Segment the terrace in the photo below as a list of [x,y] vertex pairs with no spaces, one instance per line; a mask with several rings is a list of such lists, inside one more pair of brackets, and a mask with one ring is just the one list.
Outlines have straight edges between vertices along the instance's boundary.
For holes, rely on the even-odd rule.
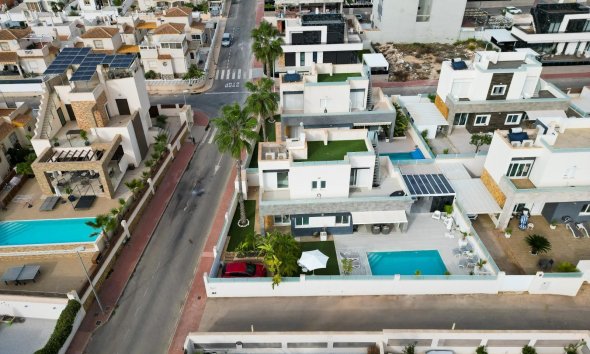
[[367,152],[368,150],[365,140],[343,140],[339,141],[331,141],[326,144],[322,141],[307,141],[307,147],[308,151],[307,155],[307,159],[297,160],[298,161],[336,161],[343,160],[346,155],[350,152]]
[[355,72],[351,72],[349,73],[345,73],[323,74],[318,74],[318,77],[317,82],[321,83],[322,82],[343,82],[348,80],[348,78],[353,77],[362,77],[361,73]]
[[0,324],[0,343],[2,343],[2,348],[4,352],[14,354],[28,354],[33,353],[43,347],[53,332],[58,319],[26,318],[24,322],[20,323],[4,324]]

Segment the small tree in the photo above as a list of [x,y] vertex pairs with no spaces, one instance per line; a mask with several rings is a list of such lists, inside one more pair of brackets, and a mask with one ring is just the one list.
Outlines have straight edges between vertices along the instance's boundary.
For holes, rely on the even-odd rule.
[[150,71],[145,72],[144,76],[146,77],[144,78],[150,80],[157,79],[158,76],[156,72],[152,70],[148,70]]
[[191,64],[187,72],[183,77],[184,80],[192,79],[196,79],[200,78],[204,76],[204,74],[203,70],[199,69],[195,64]]
[[475,146],[476,148],[475,153],[478,153],[481,146],[490,144],[492,140],[492,136],[488,134],[482,134],[476,133],[478,134],[473,134],[471,137],[470,144]]
[[475,353],[478,354],[488,354],[486,346],[482,345],[481,345],[477,347]]
[[531,252],[534,256],[540,253],[546,253],[551,250],[551,244],[549,240],[543,236],[537,234],[533,234],[526,237],[525,241],[531,248]]
[[299,269],[297,262],[301,255],[301,251],[299,243],[290,235],[274,231],[269,233],[265,236],[258,235],[259,241],[257,248],[258,250],[258,256],[263,257],[266,268],[273,274],[272,281],[272,288],[280,284],[283,276],[292,276],[298,273]]
[[564,352],[567,354],[577,354],[579,348],[586,344],[587,343],[583,340],[581,340],[576,343],[571,343],[564,347]]
[[344,258],[341,261],[342,269],[345,275],[349,275],[352,273],[353,267],[353,263],[352,259]]
[[393,136],[396,137],[403,137],[410,123],[410,122],[407,116],[402,111],[400,106],[396,103],[394,103],[394,106],[396,110],[396,119],[394,128],[394,132]]
[[403,354],[415,354],[415,349],[416,343],[414,343],[412,344],[406,345],[402,351]]
[[165,115],[159,115],[154,119],[156,119],[156,123],[155,125],[160,128],[163,129],[166,127],[168,117]]
[[131,180],[124,183],[129,189],[132,193],[134,200],[138,196],[141,191],[145,186],[145,182],[143,180],[139,179],[136,178]]
[[537,354],[537,352],[535,348],[528,345],[525,345],[522,349],[522,354]]
[[87,221],[86,224],[91,227],[100,231],[92,233],[90,236],[96,236],[100,234],[104,234],[107,247],[108,248],[110,244],[110,240],[108,234],[110,232],[114,230],[117,226],[117,221],[112,215],[108,214],[101,214],[97,215],[94,221]]

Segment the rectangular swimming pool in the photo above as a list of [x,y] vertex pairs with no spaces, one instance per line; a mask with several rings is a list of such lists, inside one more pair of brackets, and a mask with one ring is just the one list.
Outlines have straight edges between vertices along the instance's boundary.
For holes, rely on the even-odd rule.
[[421,275],[444,275],[447,270],[438,251],[434,250],[423,250],[419,251],[408,251],[386,252],[368,252],[367,254],[372,274],[375,275],[415,275],[418,270]]
[[415,150],[407,152],[387,153],[383,153],[379,155],[382,156],[388,156],[391,161],[408,160],[412,160],[425,159],[425,157],[420,149],[416,148]]
[[28,245],[51,244],[74,243],[95,242],[99,235],[90,236],[98,230],[86,225],[86,222],[95,220],[95,218],[77,218],[75,219],[57,219],[35,220],[11,221],[0,222],[0,246],[13,246]]

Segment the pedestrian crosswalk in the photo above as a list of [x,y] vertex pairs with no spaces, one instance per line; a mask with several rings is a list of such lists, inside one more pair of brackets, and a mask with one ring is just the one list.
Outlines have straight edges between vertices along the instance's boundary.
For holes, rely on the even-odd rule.
[[252,73],[252,69],[248,69],[244,70],[240,69],[218,69],[215,76],[215,80],[249,80],[253,77]]

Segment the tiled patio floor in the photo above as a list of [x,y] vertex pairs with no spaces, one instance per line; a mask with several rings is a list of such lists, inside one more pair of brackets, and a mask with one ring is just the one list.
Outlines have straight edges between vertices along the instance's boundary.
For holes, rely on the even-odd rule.
[[[445,149],[449,149],[448,154],[460,154],[475,153],[475,146],[470,144],[471,135],[465,128],[455,127],[453,131],[450,135],[440,135],[435,138],[430,140],[431,145],[434,147],[436,154],[442,154]],[[487,152],[489,148],[489,145],[480,146],[480,152]]]
[[448,271],[453,275],[470,274],[468,269],[459,268],[459,262],[460,258],[455,257],[452,252],[454,248],[460,247],[458,243],[461,238],[459,233],[454,239],[446,238],[445,235],[446,230],[442,221],[432,219],[431,214],[410,214],[408,217],[409,225],[406,232],[395,231],[388,235],[372,235],[368,230],[361,227],[360,231],[351,235],[338,235],[334,237],[339,263],[341,265],[341,257],[340,252],[356,252],[360,255],[361,269],[356,270],[353,274],[370,274],[370,268],[367,257],[367,252],[384,251],[436,250],[438,251]]
[[[530,222],[534,224],[534,229],[521,231],[523,230],[518,229],[518,222],[516,218],[511,220],[509,226],[512,230],[512,236],[508,239],[504,237],[503,231],[495,230],[483,233],[478,232],[492,255],[497,261],[503,258],[497,256],[497,252],[501,252],[505,254],[506,264],[501,261],[498,264],[501,270],[505,267],[510,267],[507,269],[521,268],[527,274],[534,274],[539,270],[538,263],[541,258],[554,259],[554,268],[561,262],[567,261],[575,265],[581,260],[590,260],[590,238],[574,238],[569,230],[562,224],[558,225],[555,230],[551,230],[547,221],[541,216],[534,216],[530,218]],[[548,253],[535,256],[530,254],[530,247],[526,244],[525,239],[530,234],[538,234],[544,236],[551,242],[552,248]],[[501,251],[488,246],[491,242],[491,238],[495,238],[494,242],[501,246]],[[485,219],[480,220],[478,219],[475,224],[476,231],[483,226]],[[484,225],[488,229],[494,226]]]

